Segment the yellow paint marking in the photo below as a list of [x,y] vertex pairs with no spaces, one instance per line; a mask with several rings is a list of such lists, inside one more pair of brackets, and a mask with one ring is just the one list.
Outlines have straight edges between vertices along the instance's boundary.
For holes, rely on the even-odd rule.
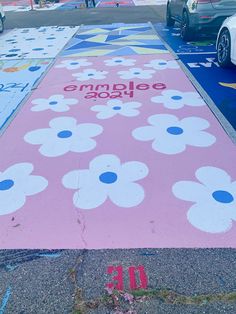
[[109,30],[105,30],[100,28],[96,28],[92,29],[85,31],[82,32],[77,34],[77,35],[92,34],[90,35],[94,34],[94,35],[102,33],[107,33],[111,32]]
[[129,47],[131,48],[138,54],[152,54],[167,53],[169,54],[169,51],[168,50],[156,49],[147,48],[137,47]]
[[141,45],[140,42],[133,41],[129,41],[123,40],[125,41],[113,41],[109,42],[110,44],[115,45],[121,46],[134,45]]
[[231,89],[236,89],[236,83],[229,83],[219,82],[220,85],[226,87],[233,88]]
[[114,51],[112,50],[98,50],[94,49],[96,50],[88,50],[81,52],[80,52],[70,55],[70,57],[86,56],[99,56],[106,55]]
[[94,42],[101,43],[105,43],[106,39],[107,39],[108,35],[104,35],[100,34],[102,35],[98,35],[96,36],[88,39],[85,41]]
[[160,38],[156,35],[145,35],[139,34],[141,35],[129,35],[125,37],[125,39],[130,40],[156,40]]

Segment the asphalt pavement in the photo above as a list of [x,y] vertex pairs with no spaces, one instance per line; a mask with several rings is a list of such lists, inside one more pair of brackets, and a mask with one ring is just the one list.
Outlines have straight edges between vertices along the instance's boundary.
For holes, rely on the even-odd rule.
[[83,24],[88,25],[98,25],[114,23],[145,23],[149,21],[153,23],[164,22],[166,6],[162,5],[157,6],[143,6],[125,7],[84,9],[64,10],[40,11],[16,12],[6,12],[6,29],[29,27],[35,27],[56,25],[61,26],[75,26]]
[[18,313],[22,314],[35,313],[39,314],[48,313],[62,314],[96,313],[103,314],[117,313],[160,314],[164,313],[173,314],[179,314],[206,313],[210,314],[227,313],[232,314],[236,312],[236,295],[235,288],[236,274],[235,270],[236,264],[236,250],[224,249],[137,249],[135,250],[67,250],[54,252],[44,251],[22,251],[20,258],[15,258],[17,251],[11,251],[11,255],[1,264],[1,279],[0,286],[2,303],[0,309],[1,313]]

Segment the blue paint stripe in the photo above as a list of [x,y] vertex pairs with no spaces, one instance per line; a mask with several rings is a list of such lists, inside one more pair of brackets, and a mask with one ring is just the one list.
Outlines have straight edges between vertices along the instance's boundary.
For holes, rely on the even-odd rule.
[[6,269],[7,271],[11,271],[15,270],[18,266],[17,265],[11,266],[13,265],[6,265]]
[[39,253],[38,256],[43,257],[45,257],[56,258],[61,256],[61,253]]
[[7,288],[7,290],[2,300],[2,303],[0,309],[0,314],[4,314],[5,310],[6,307],[10,297],[11,293],[11,288],[9,288],[11,287]]

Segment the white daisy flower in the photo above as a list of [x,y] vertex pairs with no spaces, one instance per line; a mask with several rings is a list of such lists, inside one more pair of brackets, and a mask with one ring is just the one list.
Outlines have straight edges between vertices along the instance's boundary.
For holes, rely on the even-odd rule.
[[98,71],[95,69],[86,69],[82,71],[84,72],[76,73],[72,74],[72,76],[76,77],[78,81],[86,81],[91,79],[98,80],[105,79],[108,72],[106,71]]
[[212,145],[216,140],[214,136],[204,130],[210,126],[208,121],[198,117],[190,117],[179,120],[176,116],[167,114],[158,114],[149,117],[148,121],[150,125],[138,128],[133,131],[132,134],[135,139],[142,141],[152,141],[152,148],[156,151],[166,154],[177,154],[185,151],[187,145],[191,146],[200,147],[207,147]]
[[69,70],[74,70],[83,67],[89,66],[93,64],[94,63],[86,61],[89,59],[72,59],[68,60],[64,60],[60,62],[61,63],[55,66],[57,68],[65,68]]
[[149,79],[153,77],[153,74],[156,72],[153,70],[144,70],[140,68],[130,68],[129,70],[125,71],[120,71],[117,73],[120,77],[122,79],[131,79],[135,78],[142,79]]
[[12,213],[19,209],[24,205],[26,201],[26,197],[37,194],[41,192],[47,188],[48,182],[44,177],[40,176],[31,175],[34,167],[31,163],[18,163],[11,166],[4,171],[0,173],[0,215],[4,215]]
[[203,106],[205,105],[205,103],[201,97],[197,92],[182,92],[178,90],[163,90],[161,96],[155,96],[151,98],[151,101],[155,103],[162,104],[167,108],[172,109],[179,109],[186,105],[194,107]]
[[91,108],[92,111],[98,112],[99,113],[95,116],[99,119],[107,119],[112,117],[116,115],[120,115],[128,117],[133,117],[139,115],[140,111],[135,108],[139,108],[142,104],[138,102],[130,102],[124,103],[120,100],[116,99],[112,100],[108,100],[107,105],[96,105],[92,107]]
[[148,168],[144,163],[136,161],[131,161],[121,164],[120,159],[115,155],[106,154],[98,156],[90,162],[89,169],[75,170],[68,173],[63,177],[62,182],[66,188],[77,190],[74,194],[73,202],[76,207],[83,209],[93,209],[103,204],[108,197],[116,206],[127,208],[139,205],[143,200],[145,196],[145,192],[141,185],[135,182],[147,176],[148,172]]
[[136,62],[136,60],[134,59],[129,59],[121,57],[115,57],[111,59],[104,60],[105,65],[108,66],[121,66],[119,65],[126,66],[134,66]]
[[86,152],[92,150],[96,147],[96,141],[92,138],[102,133],[103,127],[97,124],[89,123],[77,124],[76,118],[68,117],[60,117],[52,119],[49,123],[50,128],[43,129],[39,129],[29,132],[24,136],[24,140],[28,143],[35,145],[40,145],[39,152],[43,155],[49,157],[55,157],[63,155],[69,152]]
[[174,69],[179,69],[180,67],[177,61],[173,60],[155,59],[153,60],[152,60],[148,63],[143,66],[148,67],[155,69],[156,70]]
[[31,111],[36,111],[36,112],[48,110],[51,110],[55,112],[64,112],[69,110],[71,105],[74,105],[78,103],[78,101],[77,99],[69,98],[65,98],[64,95],[63,95],[57,94],[59,95],[53,95],[46,99],[42,98],[34,99],[31,103],[36,105],[31,108]]
[[219,168],[209,166],[198,168],[195,174],[196,178],[201,182],[187,181],[180,181],[174,184],[172,190],[175,196],[180,199],[185,201],[189,201],[194,203],[189,209],[187,216],[189,222],[196,228],[209,233],[219,233],[229,231],[232,226],[232,220],[236,221],[236,181],[232,182],[230,175],[225,171]]

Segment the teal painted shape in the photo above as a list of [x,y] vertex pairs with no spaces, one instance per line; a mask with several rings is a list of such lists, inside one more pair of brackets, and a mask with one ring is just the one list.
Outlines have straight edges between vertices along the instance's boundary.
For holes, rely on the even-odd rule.
[[132,45],[132,47],[137,47],[149,49],[154,49],[163,50],[167,50],[165,46],[162,44],[160,45]]
[[66,49],[67,51],[70,50],[77,50],[84,49],[95,48],[99,47],[99,48],[107,46],[109,46],[109,44],[104,43],[90,42],[85,41],[81,42],[70,47]]
[[107,54],[105,54],[111,56],[122,55],[132,55],[137,54],[132,48],[128,47],[124,47],[120,49],[118,49]]
[[90,35],[77,34],[73,37],[76,38],[83,40],[89,39],[94,37],[97,36],[93,34],[91,35]]
[[117,30],[117,27],[113,27],[107,28],[109,27],[104,27],[101,29],[107,30],[114,31],[112,30]]
[[2,302],[0,308],[0,314],[4,314],[5,312],[6,307],[8,303],[9,299],[11,295],[11,287],[8,287],[2,300]]
[[[119,33],[121,35],[137,35],[135,34],[139,35],[141,35],[144,33],[139,31],[138,31],[135,29],[127,29],[123,30],[120,30]],[[154,34],[156,33],[151,33]]]
[[130,30],[130,31],[143,32],[150,30],[152,30],[152,28],[150,27],[139,27],[131,29]]
[[127,38],[127,35],[108,35],[106,41],[106,42],[110,41],[117,40],[124,38],[124,40],[126,36]]
[[134,40],[137,41],[141,44],[139,45],[163,45],[163,42],[162,41],[158,39],[149,40],[145,40],[139,39],[141,40]]

